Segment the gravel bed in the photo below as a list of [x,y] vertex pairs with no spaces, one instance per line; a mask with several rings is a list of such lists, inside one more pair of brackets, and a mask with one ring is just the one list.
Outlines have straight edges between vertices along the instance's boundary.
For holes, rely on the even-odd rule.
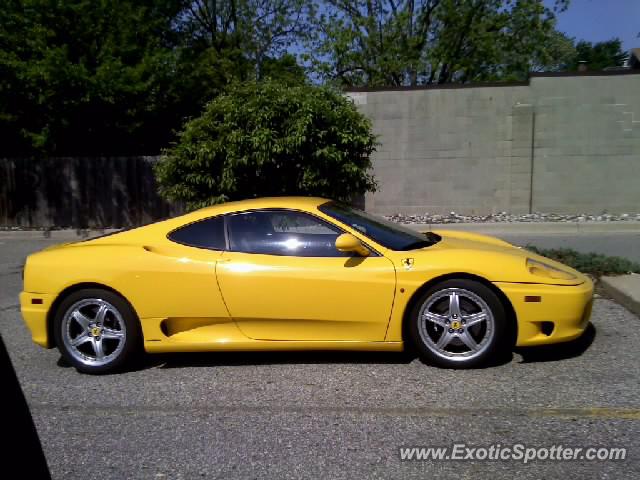
[[422,215],[408,215],[398,214],[387,216],[386,218],[396,222],[408,224],[438,224],[461,223],[504,223],[527,222],[531,223],[540,222],[599,222],[622,221],[640,221],[640,213],[634,213],[612,214],[605,213],[597,215],[589,214],[568,214],[546,213],[516,214],[509,214],[505,212],[486,215],[464,215],[452,212],[447,215],[439,215],[426,213]]

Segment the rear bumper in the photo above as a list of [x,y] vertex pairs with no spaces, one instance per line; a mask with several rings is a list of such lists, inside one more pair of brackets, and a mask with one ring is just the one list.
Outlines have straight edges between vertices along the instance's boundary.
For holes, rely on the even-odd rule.
[[[582,335],[589,323],[591,312],[593,293],[593,283],[586,277],[585,282],[579,285],[572,286],[532,284],[494,283],[508,297],[516,313],[518,330],[516,346],[532,346],[564,342],[576,339]],[[526,301],[525,297],[537,296],[541,298],[539,302]]]
[[29,292],[20,292],[20,299],[21,313],[24,321],[31,333],[33,342],[45,348],[51,348],[53,343],[48,334],[47,321],[48,312],[55,298],[54,295]]

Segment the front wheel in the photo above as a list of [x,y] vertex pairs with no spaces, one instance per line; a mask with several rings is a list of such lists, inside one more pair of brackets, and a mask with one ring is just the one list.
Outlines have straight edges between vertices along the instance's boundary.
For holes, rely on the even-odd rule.
[[98,289],[88,289],[75,292],[63,300],[56,312],[54,319],[54,332],[56,343],[63,357],[81,373],[109,373],[120,369],[136,352],[140,336],[137,317],[129,304],[121,297],[110,291]]
[[491,289],[479,282],[465,279],[448,280],[434,286],[422,294],[412,310],[409,322],[409,334],[424,360],[435,365],[448,368],[469,368],[479,366],[496,357],[503,345],[507,327],[505,310],[500,300]]

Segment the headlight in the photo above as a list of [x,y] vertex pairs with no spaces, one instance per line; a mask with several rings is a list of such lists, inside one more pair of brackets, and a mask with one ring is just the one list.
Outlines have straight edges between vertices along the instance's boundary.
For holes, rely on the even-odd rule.
[[568,280],[572,280],[577,278],[574,274],[565,271],[539,261],[532,259],[528,258],[526,263],[528,269],[531,274],[548,278]]

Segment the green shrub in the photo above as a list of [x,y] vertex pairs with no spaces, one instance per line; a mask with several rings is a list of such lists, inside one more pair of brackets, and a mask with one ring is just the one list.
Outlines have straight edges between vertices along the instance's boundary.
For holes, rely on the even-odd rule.
[[567,248],[553,249],[542,249],[528,244],[525,248],[533,252],[563,263],[583,273],[599,277],[603,275],[619,275],[633,272],[640,273],[640,264],[622,257],[605,255],[592,252],[588,253],[581,253],[575,250]]
[[371,165],[370,156],[375,149],[376,140],[371,130],[371,124],[343,94],[330,88],[308,85],[288,86],[268,81],[232,86],[226,93],[208,104],[202,116],[187,122],[176,144],[165,152],[156,169],[161,194],[169,199],[184,202],[190,209],[225,201],[264,196],[297,195],[315,195],[349,201],[368,191],[374,191],[376,184],[370,172]]

